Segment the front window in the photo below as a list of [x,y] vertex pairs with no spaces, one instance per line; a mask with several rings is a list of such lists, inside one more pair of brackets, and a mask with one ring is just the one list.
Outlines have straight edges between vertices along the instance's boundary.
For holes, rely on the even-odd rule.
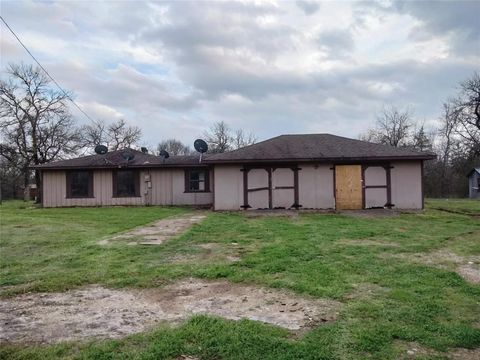
[[185,192],[204,192],[209,191],[208,186],[208,171],[203,169],[199,170],[190,170],[186,171],[186,187]]
[[72,171],[67,173],[67,198],[82,198],[93,197],[93,179],[92,172],[88,171]]
[[114,197],[131,197],[140,196],[139,181],[139,175],[137,171],[133,170],[119,170],[114,172],[113,181],[113,191]]

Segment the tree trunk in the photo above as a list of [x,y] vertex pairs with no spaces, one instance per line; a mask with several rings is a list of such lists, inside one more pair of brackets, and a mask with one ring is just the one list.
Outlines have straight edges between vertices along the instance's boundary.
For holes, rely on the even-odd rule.
[[42,202],[43,191],[42,180],[42,175],[40,171],[39,170],[35,170],[35,179],[37,190],[37,196],[36,203],[41,204]]

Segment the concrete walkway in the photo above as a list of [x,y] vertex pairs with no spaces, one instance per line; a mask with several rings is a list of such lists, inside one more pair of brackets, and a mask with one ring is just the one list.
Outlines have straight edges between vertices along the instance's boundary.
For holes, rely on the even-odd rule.
[[101,245],[107,245],[119,240],[127,240],[129,245],[159,245],[173,237],[179,235],[188,229],[194,224],[201,222],[207,216],[205,212],[198,212],[185,214],[180,216],[171,217],[163,219],[145,226],[139,227],[107,239],[102,240],[98,243]]

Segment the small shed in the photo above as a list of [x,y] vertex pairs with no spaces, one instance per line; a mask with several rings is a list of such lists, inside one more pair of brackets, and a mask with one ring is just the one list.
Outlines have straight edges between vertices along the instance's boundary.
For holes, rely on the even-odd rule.
[[476,199],[480,199],[480,167],[476,167],[478,168],[474,168],[469,172],[468,176],[469,186],[469,197],[472,198]]
[[25,201],[29,201],[36,200],[38,195],[37,187],[36,184],[29,184],[24,190],[24,199]]

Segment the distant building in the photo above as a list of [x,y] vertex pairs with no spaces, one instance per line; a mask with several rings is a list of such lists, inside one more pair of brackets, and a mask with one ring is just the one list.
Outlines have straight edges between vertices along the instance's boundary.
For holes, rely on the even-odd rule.
[[24,200],[26,201],[30,201],[34,200],[36,201],[38,194],[37,192],[37,188],[36,184],[29,184],[24,190]]
[[469,197],[472,198],[480,199],[480,167],[476,167],[478,168],[473,168],[468,175],[469,183]]

